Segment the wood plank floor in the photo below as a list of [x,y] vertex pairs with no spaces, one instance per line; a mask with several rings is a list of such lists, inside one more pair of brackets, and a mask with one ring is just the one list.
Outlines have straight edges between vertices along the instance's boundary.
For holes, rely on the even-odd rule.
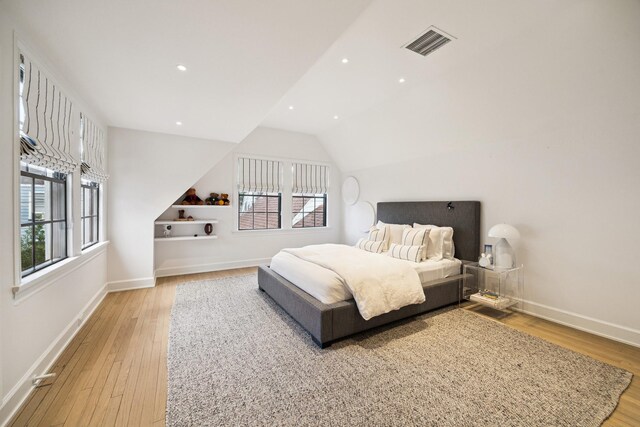
[[[59,358],[51,371],[58,373],[55,378],[46,382],[34,391],[12,421],[12,426],[135,426],[164,425],[167,388],[166,360],[169,318],[177,283],[255,273],[256,268],[249,268],[157,279],[157,287],[109,294],[88,320]],[[514,314],[501,319],[477,306],[468,306],[467,309],[481,313],[517,329],[632,372],[635,376],[630,386],[623,395],[617,408],[605,425],[610,426],[640,426],[640,349],[522,314]]]

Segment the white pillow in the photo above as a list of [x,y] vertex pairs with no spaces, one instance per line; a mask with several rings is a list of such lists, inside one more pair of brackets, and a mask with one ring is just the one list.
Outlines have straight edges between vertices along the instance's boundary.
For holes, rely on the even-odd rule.
[[426,228],[408,228],[403,231],[402,245],[409,246],[423,246],[423,252],[422,250],[421,260],[427,259],[427,249],[429,242],[429,234],[431,230]]
[[447,259],[454,259],[455,249],[453,241],[453,235],[454,231],[452,227],[441,227],[433,225],[423,225],[414,223],[414,228],[425,228],[431,230],[429,235],[430,245],[433,243],[437,245],[439,241],[440,249],[435,251],[433,248],[427,248],[427,258],[436,260]]
[[391,256],[395,258],[401,259],[414,262],[420,262],[422,258],[422,254],[424,249],[424,245],[416,245],[412,246],[406,245],[398,245],[392,243],[388,252],[387,251],[387,256]]
[[389,240],[390,230],[389,232],[389,227],[385,225],[379,228],[377,225],[371,227],[369,233],[368,240],[373,241],[378,241],[382,242],[382,250],[386,250],[388,246]]
[[366,251],[377,253],[382,253],[385,241],[374,241],[363,238],[358,240],[355,246],[357,248],[362,249]]
[[406,224],[386,224],[378,220],[376,227],[381,228],[385,226],[389,228],[389,236],[390,236],[388,240],[390,244],[402,244],[402,239],[403,231],[408,228],[411,228],[411,226]]
[[436,226],[430,225],[422,225],[414,222],[413,227],[419,229],[430,229],[428,237],[429,242],[427,246],[426,253],[426,258],[431,260],[438,261],[443,259],[443,233],[441,228]]

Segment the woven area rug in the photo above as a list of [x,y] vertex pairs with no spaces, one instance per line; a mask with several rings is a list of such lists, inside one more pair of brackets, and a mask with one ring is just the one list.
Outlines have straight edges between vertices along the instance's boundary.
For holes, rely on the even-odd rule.
[[552,344],[461,309],[441,311],[345,340],[323,350],[315,346],[307,333],[265,294],[258,290],[256,276],[241,276],[223,279],[188,283],[178,286],[171,316],[168,358],[168,396],[166,421],[169,426],[469,426],[597,426],[610,415],[632,377],[630,373]]

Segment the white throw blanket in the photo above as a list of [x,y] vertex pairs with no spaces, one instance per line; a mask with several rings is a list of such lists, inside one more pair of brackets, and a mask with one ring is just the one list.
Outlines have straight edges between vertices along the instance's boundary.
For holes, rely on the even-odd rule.
[[351,292],[355,300],[360,313],[365,320],[413,304],[418,304],[426,301],[419,277],[416,271],[405,261],[364,251],[350,246],[334,244],[323,244],[321,245],[312,245],[301,248],[282,250],[297,257],[333,271],[340,277]]

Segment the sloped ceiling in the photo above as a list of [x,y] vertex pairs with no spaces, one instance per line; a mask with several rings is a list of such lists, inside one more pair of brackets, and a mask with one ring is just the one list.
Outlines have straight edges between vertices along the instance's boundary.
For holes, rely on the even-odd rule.
[[[312,65],[368,4],[370,0],[280,0],[272,1],[238,0],[213,1],[209,0],[65,0],[53,1],[31,0],[4,0],[1,5],[17,20],[37,46],[75,88],[78,93],[112,126],[235,142],[239,142],[256,127],[284,94]],[[186,72],[176,71],[177,63],[189,67]]]

